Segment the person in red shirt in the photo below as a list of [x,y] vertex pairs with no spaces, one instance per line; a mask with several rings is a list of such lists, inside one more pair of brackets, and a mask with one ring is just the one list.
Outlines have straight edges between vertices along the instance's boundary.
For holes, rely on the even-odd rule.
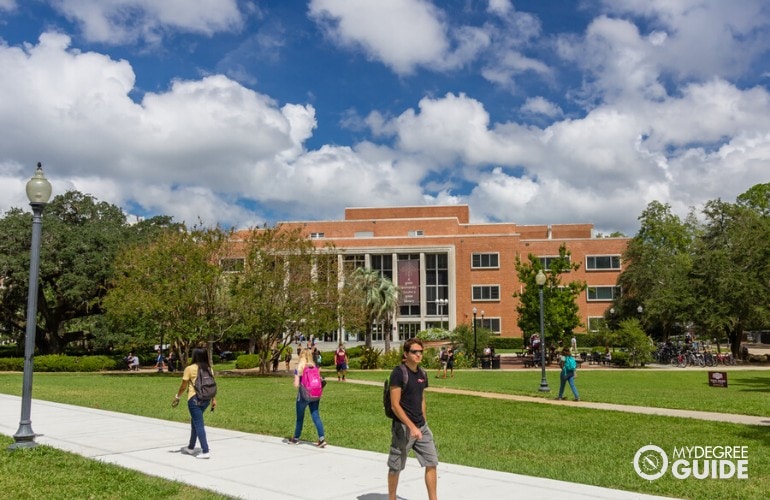
[[334,359],[338,380],[345,381],[348,368],[348,356],[343,346],[341,344],[335,352]]

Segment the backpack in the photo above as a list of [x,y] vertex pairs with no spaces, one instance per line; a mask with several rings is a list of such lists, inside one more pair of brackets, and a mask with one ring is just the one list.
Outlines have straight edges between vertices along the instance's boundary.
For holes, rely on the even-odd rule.
[[301,396],[304,401],[312,402],[319,401],[322,395],[323,387],[323,381],[317,366],[306,366],[303,371],[300,382],[300,390]]
[[199,367],[194,386],[196,396],[199,401],[208,401],[214,398],[217,392],[217,385],[213,375],[210,369],[202,369]]
[[564,368],[566,372],[568,372],[572,371],[573,372],[576,370],[577,366],[576,360],[571,356],[567,356],[565,357]]
[[[390,377],[387,377],[384,383],[383,402],[384,412],[387,418],[394,420],[396,417],[392,410],[390,394]],[[399,365],[402,372],[403,382],[402,389],[405,387],[408,380],[408,372],[406,367],[403,363]],[[422,376],[424,373],[422,367],[418,367],[418,371]]]

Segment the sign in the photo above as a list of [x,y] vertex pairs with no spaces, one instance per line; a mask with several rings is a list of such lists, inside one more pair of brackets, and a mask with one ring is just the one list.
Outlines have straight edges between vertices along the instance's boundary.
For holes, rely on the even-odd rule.
[[709,386],[716,387],[722,387],[727,388],[728,386],[727,372],[723,372],[709,371],[708,376]]
[[420,275],[419,260],[398,260],[398,286],[401,291],[401,298],[400,305],[419,305],[420,301],[420,288],[419,277]]

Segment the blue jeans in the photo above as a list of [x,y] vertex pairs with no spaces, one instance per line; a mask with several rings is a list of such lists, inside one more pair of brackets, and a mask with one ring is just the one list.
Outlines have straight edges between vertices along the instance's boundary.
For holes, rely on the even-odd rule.
[[574,374],[570,376],[567,376],[561,372],[560,377],[560,386],[558,396],[560,399],[563,395],[566,383],[569,383],[570,388],[575,398],[575,399],[579,399],[579,395],[576,387],[574,381]]
[[294,438],[299,439],[302,431],[305,413],[305,409],[309,406],[312,419],[315,425],[318,434],[319,440],[324,439],[325,435],[323,424],[320,417],[319,410],[319,405],[320,401],[310,402],[304,401],[298,394],[296,404],[296,421],[294,434]]
[[199,406],[197,397],[193,397],[188,400],[188,408],[191,418],[191,434],[188,448],[191,449],[195,448],[196,441],[200,441],[202,453],[209,453],[209,448],[206,435],[203,416],[211,401],[203,401]]

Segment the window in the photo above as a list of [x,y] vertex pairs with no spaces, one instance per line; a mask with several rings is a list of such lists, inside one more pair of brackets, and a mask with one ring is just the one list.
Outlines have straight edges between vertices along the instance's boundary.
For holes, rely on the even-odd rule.
[[[551,265],[555,260],[560,259],[560,255],[556,255],[552,256],[543,256],[539,257],[541,265],[546,272],[550,269]],[[565,258],[567,262],[571,262],[571,257],[568,255],[566,255]]]
[[356,231],[354,235],[355,238],[370,238],[374,237],[374,232],[372,231]]
[[596,332],[603,327],[606,327],[606,321],[604,317],[600,316],[593,317],[588,317],[588,330],[592,332]]
[[590,271],[603,270],[621,270],[620,261],[620,255],[601,255],[599,256],[586,256],[586,270]]
[[424,236],[424,231],[422,230],[409,230],[408,232],[408,236],[411,237],[417,237]]
[[480,285],[478,286],[472,286],[472,301],[500,301],[500,289],[499,285]]
[[425,254],[426,272],[426,284],[425,288],[427,309],[425,314],[432,315],[436,315],[441,314],[437,307],[436,299],[441,299],[448,298],[449,294],[448,278],[449,274],[448,269],[448,255],[444,253],[439,254]]
[[501,323],[500,318],[489,318],[483,317],[485,318],[477,318],[478,326],[490,330],[493,334],[500,335],[500,325]]
[[349,272],[359,268],[365,267],[365,255],[345,255],[343,259],[344,264],[344,269]]
[[472,256],[472,269],[495,269],[499,268],[499,253],[473,253]]
[[392,255],[388,254],[389,255],[371,255],[371,268],[380,272],[381,275],[393,281],[393,262]]
[[220,260],[220,266],[223,272],[242,272],[244,269],[244,258],[225,258]]
[[616,286],[589,286],[587,289],[587,301],[612,301],[620,297],[620,287]]
[[318,239],[325,238],[325,233],[321,232],[311,232],[310,234],[310,238],[313,239]]

